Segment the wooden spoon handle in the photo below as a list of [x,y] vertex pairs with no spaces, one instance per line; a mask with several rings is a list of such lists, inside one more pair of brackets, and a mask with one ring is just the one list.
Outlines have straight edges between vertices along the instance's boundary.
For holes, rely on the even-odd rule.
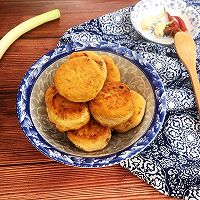
[[187,71],[189,72],[193,87],[193,89],[196,99],[197,107],[200,114],[200,84],[196,70],[189,70],[191,71]]
[[196,99],[197,107],[200,114],[200,85],[196,69],[196,59],[197,55],[196,50],[196,45],[191,35],[185,32],[178,32],[175,34],[174,41],[175,47],[178,55],[181,60],[187,69],[187,70],[190,75],[190,76],[192,83],[194,92]]

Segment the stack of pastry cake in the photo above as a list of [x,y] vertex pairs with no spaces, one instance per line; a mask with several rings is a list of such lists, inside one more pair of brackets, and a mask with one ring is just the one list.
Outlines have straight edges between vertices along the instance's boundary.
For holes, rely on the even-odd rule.
[[70,141],[78,148],[88,152],[100,150],[107,146],[112,136],[112,131],[125,134],[128,131],[138,125],[141,121],[145,112],[146,102],[144,98],[138,93],[132,90],[125,84],[120,81],[120,72],[118,68],[111,57],[105,54],[98,54],[93,51],[80,51],[72,53],[62,65],[57,69],[53,80],[54,84],[53,86],[48,88],[45,94],[45,101],[47,109],[47,113],[50,121],[55,124],[56,128],[61,132],[66,133]]

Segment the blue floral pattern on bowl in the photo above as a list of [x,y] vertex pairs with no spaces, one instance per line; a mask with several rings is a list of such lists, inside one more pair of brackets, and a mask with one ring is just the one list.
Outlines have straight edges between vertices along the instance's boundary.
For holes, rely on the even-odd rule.
[[[119,163],[124,160],[138,154],[154,140],[160,129],[164,120],[166,108],[166,99],[163,85],[157,73],[146,61],[133,51],[118,44],[114,44],[105,42],[97,43],[92,43],[76,42],[74,43],[69,43],[59,47],[46,54],[35,63],[33,65],[28,71],[22,80],[17,96],[17,112],[19,121],[22,129],[29,140],[37,149],[47,156],[59,162],[70,165],[82,167],[99,167],[111,165]],[[68,55],[75,51],[79,51],[81,50],[92,50],[109,52],[129,61],[139,68],[145,75],[148,79],[154,92],[155,106],[152,121],[142,136],[138,138],[135,142],[124,149],[115,153],[98,156],[78,156],[73,153],[68,153],[61,149],[55,148],[54,144],[44,137],[38,126],[49,126],[44,115],[40,116],[44,119],[36,127],[36,123],[33,112],[31,108],[34,101],[41,101],[45,99],[39,97],[46,91],[36,90],[38,94],[38,98],[33,99],[34,93],[34,88],[40,80],[46,69],[51,67],[53,63],[55,63],[61,59],[63,59]],[[41,109],[37,105],[37,109]],[[48,79],[52,77],[45,77]]]

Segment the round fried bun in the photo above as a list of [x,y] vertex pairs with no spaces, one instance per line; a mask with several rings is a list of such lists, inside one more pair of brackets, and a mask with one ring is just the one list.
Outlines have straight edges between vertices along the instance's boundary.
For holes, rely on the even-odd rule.
[[106,63],[105,63],[103,58],[99,55],[93,51],[79,51],[77,52],[73,52],[69,57],[69,59],[72,58],[85,56],[88,57],[97,63],[101,70],[103,74],[103,76],[106,80],[107,74],[107,70]]
[[106,79],[99,66],[96,62],[88,57],[84,56],[80,56],[82,57],[77,57],[69,59],[59,67],[56,71],[54,79],[55,86],[59,93],[59,94],[63,96],[69,100],[75,102],[85,102],[90,100],[96,97],[96,96],[102,88]]
[[49,87],[46,92],[45,95],[45,101],[47,108],[47,113],[50,121],[54,123],[58,130],[62,132],[69,130],[75,130],[80,128],[86,124],[87,124],[90,119],[90,113],[88,107],[86,103],[77,103],[70,101],[62,96],[57,92],[55,88],[51,87]]
[[104,59],[104,61],[106,64],[107,72],[107,76],[106,81],[109,82],[120,81],[120,72],[117,66],[114,62],[112,58],[109,56],[104,54],[100,56]]
[[133,113],[132,115],[127,121],[120,124],[114,127],[113,127],[115,131],[120,132],[126,132],[137,126],[141,122],[144,115],[146,104],[146,102],[143,96],[136,92],[132,90],[131,89],[131,93],[133,102]]
[[73,131],[67,131],[67,136],[72,143],[78,148],[87,152],[90,152],[100,150],[106,147],[108,144],[110,140],[111,136],[111,129],[108,127],[103,126],[97,122],[93,119],[91,119],[88,124],[77,130]]
[[112,127],[117,125],[128,120],[131,116],[133,112],[133,104],[130,90],[128,86],[121,82],[106,82],[103,88],[93,100],[89,102],[89,107],[92,114],[95,119],[102,125]]

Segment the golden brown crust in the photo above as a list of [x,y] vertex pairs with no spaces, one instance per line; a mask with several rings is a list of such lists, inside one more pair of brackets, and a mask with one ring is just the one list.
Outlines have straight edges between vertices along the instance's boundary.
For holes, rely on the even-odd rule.
[[59,93],[60,94],[66,98],[71,101],[78,102],[85,102],[90,100],[96,97],[96,96],[102,88],[105,81],[105,78],[101,70],[95,61],[85,56],[80,56],[82,57],[77,57],[69,59],[59,67],[56,71],[54,79],[55,86]]
[[131,90],[132,97],[133,101],[133,113],[132,115],[127,121],[120,124],[112,128],[116,131],[121,133],[122,132],[126,132],[137,126],[141,122],[144,115],[145,110],[146,106],[146,102],[143,96],[138,93],[135,91]]
[[110,140],[111,136],[111,129],[107,127],[103,126],[97,122],[93,119],[91,119],[88,124],[79,129],[75,131],[69,131],[67,132],[67,136],[72,143],[80,149],[81,149],[88,152],[100,150],[106,147],[108,144]]
[[104,86],[101,91],[100,91],[96,97],[96,98],[89,102],[89,107],[91,112],[93,116],[97,121],[103,125],[111,127],[115,126],[129,119],[133,112],[133,106],[131,94],[129,87],[123,83],[119,82],[106,82]]
[[76,103],[68,100],[62,96],[57,92],[55,88],[51,87],[49,87],[46,92],[45,95],[45,101],[47,108],[47,113],[50,121],[54,123],[58,129],[59,131],[63,132],[69,130],[75,130],[80,128],[86,124],[87,124],[90,119],[90,113],[88,107],[86,103]]
[[101,55],[101,56],[104,60],[104,61],[106,64],[107,71],[107,75],[106,82],[111,82],[118,81],[116,82],[120,81],[120,72],[117,66],[114,62],[112,58],[109,56],[105,54]]
[[101,70],[104,78],[106,79],[107,75],[107,72],[106,63],[105,63],[103,58],[99,55],[93,51],[80,51],[76,52],[73,52],[69,57],[69,59],[78,57],[82,57],[83,56],[88,57],[97,63],[97,64]]

